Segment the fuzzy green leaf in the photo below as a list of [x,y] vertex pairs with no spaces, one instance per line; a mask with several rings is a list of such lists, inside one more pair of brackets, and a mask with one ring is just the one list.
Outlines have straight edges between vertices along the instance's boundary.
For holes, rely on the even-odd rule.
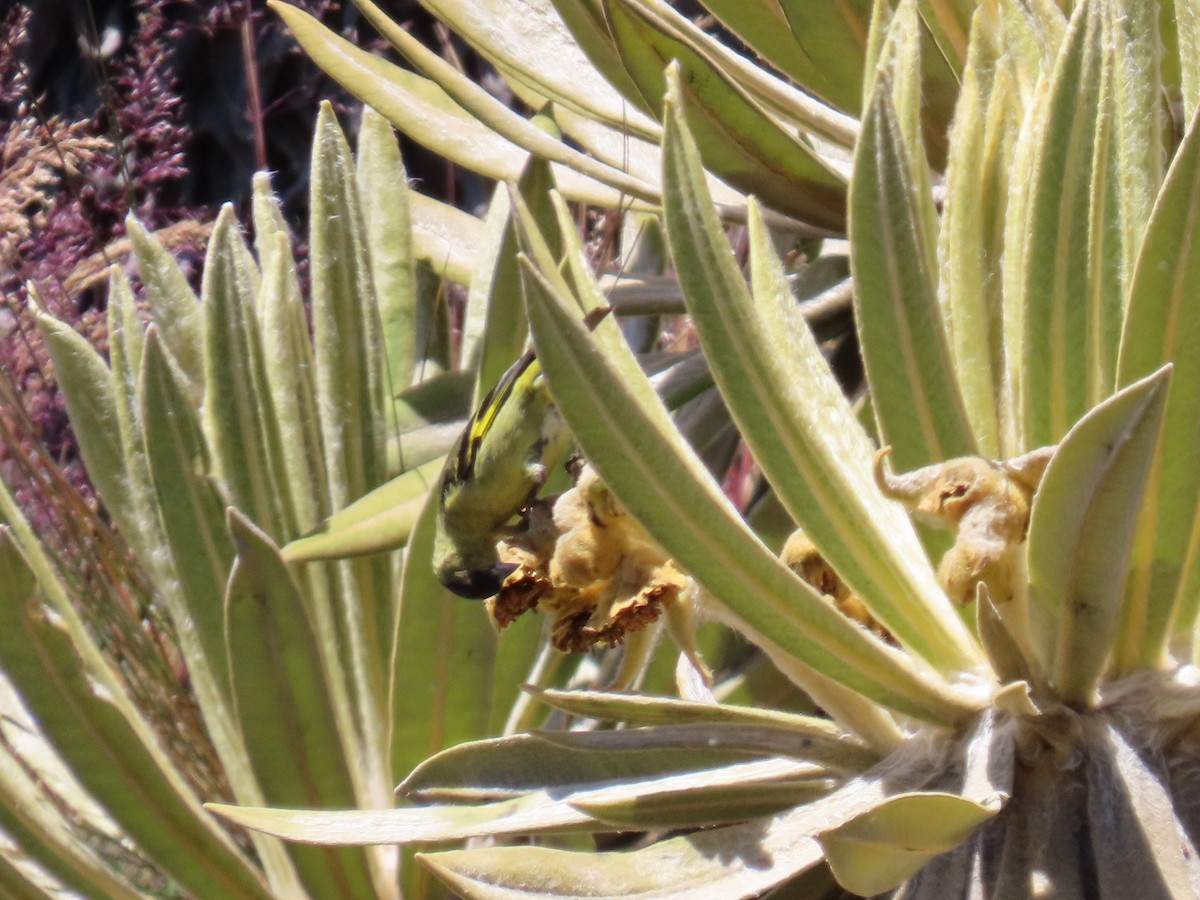
[[195,797],[157,747],[155,736],[145,723],[136,718],[127,694],[109,695],[120,688],[107,673],[89,674],[69,634],[42,609],[33,577],[7,529],[0,532],[0,570],[4,571],[2,604],[10,613],[0,634],[0,662],[26,704],[81,784],[164,871],[198,896],[217,889],[222,896],[266,898],[270,895],[259,873],[222,831],[205,816]]
[[827,860],[840,884],[854,893],[869,896],[889,891],[908,879],[933,858],[953,849],[978,827],[998,812],[999,804],[988,807],[954,794],[940,793],[911,793],[894,797],[839,827],[821,834],[820,839]]
[[1129,386],[1091,411],[1067,434],[1051,461],[1039,487],[1030,519],[1028,543],[1030,614],[1036,651],[1051,683],[1068,702],[1089,703],[1096,682],[1101,674],[1116,639],[1126,565],[1143,490],[1159,434],[1170,371],[1166,368]]
[[685,95],[687,120],[710,171],[742,192],[755,193],[776,210],[822,228],[840,232],[845,225],[845,181],[808,146],[783,128],[720,66],[640,3],[623,0],[608,0],[607,9],[619,50],[649,107],[662,116],[662,98],[666,88],[664,67],[673,61],[680,73],[680,91]]
[[1121,346],[1118,376],[1121,384],[1129,384],[1171,361],[1176,366],[1166,406],[1161,453],[1151,473],[1134,544],[1117,665],[1123,671],[1140,664],[1159,665],[1174,627],[1180,635],[1190,635],[1200,609],[1200,596],[1196,596],[1200,542],[1200,471],[1195,464],[1196,448],[1200,443],[1200,416],[1195,415],[1200,398],[1200,358],[1191,350],[1200,328],[1200,304],[1195,303],[1194,286],[1200,278],[1200,129],[1195,118],[1174,160],[1150,221],[1134,276]]
[[[225,619],[235,706],[252,765],[262,787],[264,800],[272,805],[326,808],[353,806],[356,801],[353,783],[339,744],[329,738],[335,730],[335,717],[323,672],[322,659],[298,587],[269,539],[235,510],[229,510],[229,527],[239,551],[225,598]],[[370,873],[362,852],[292,847],[291,852],[309,892],[346,897],[373,897]]]
[[1115,346],[1106,342],[1102,324],[1112,318],[1092,303],[1112,295],[1095,289],[1091,240],[1092,192],[1098,132],[1107,127],[1107,116],[1102,115],[1102,85],[1105,81],[1103,2],[1080,3],[1075,9],[1052,75],[1024,127],[1025,154],[1019,150],[1013,167],[1030,166],[1029,179],[1014,179],[1010,203],[1023,209],[1008,218],[1006,234],[1005,311],[1007,339],[1013,357],[1012,372],[1019,451],[1054,444],[1100,397],[1104,371],[1111,372]]
[[714,374],[744,437],[785,506],[844,579],[903,643],[940,669],[969,665],[975,654],[970,637],[935,582],[904,512],[881,496],[871,480],[871,449],[797,310],[754,205],[750,221],[754,293],[748,291],[704,189],[698,155],[682,119],[679,94],[668,95],[664,177],[668,237],[684,295]]
[[408,179],[395,135],[386,120],[369,106],[365,106],[357,147],[357,185],[362,204],[374,286],[378,302],[389,396],[409,387],[414,373],[414,329],[416,286],[412,220]]
[[936,294],[936,234],[930,233],[932,199],[913,175],[912,149],[906,145],[892,101],[889,80],[881,76],[866,115],[855,159],[855,173],[851,187],[851,261],[856,283],[855,315],[876,414],[884,441],[893,447],[897,469],[911,470],[932,462],[975,453],[975,445],[952,364]]
[[525,260],[526,292],[538,355],[564,415],[588,457],[624,505],[646,525],[670,555],[712,593],[751,635],[769,640],[822,673],[887,706],[937,721],[954,720],[969,708],[971,702],[915,671],[908,660],[871,638],[828,605],[772,556],[749,530],[678,433],[644,375],[635,380],[636,364],[628,348],[600,347],[581,320],[578,302]]
[[[387,117],[402,133],[470,170],[498,180],[516,178],[528,153],[475,118],[433,83],[359,48],[330,31],[310,15],[284,3],[273,0],[269,5],[281,16],[311,58],[355,96]],[[618,206],[624,192],[563,167],[557,174],[564,191],[574,199],[601,206]]]

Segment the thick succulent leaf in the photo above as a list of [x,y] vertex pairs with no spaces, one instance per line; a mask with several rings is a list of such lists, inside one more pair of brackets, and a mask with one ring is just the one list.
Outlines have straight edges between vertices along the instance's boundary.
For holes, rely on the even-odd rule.
[[461,284],[469,284],[476,267],[476,258],[483,242],[482,223],[475,216],[433,198],[414,192],[409,192],[413,230],[413,258],[423,262],[440,276]]
[[975,655],[970,637],[935,582],[907,518],[898,506],[883,498],[871,479],[871,449],[796,308],[760,217],[752,210],[750,230],[754,292],[748,291],[703,186],[698,155],[683,122],[677,93],[668,96],[664,178],[668,238],[685,298],[712,369],[740,429],[786,508],[856,593],[905,645],[941,669],[969,666]]
[[[247,750],[266,802],[276,806],[347,807],[356,803],[353,781],[338,742],[328,739],[337,728],[320,652],[297,585],[270,540],[239,513],[231,509],[228,523],[239,553],[225,597],[225,619],[235,706]],[[370,874],[362,852],[301,848],[290,848],[305,886],[315,895],[373,897]]]
[[508,627],[501,641],[484,607],[453,596],[437,581],[431,563],[438,492],[432,491],[418,519],[406,552],[400,588],[401,600],[390,691],[391,713],[391,757],[393,772],[408,772],[429,755],[460,742],[474,740],[499,732],[536,659],[540,635],[540,618],[530,615]]
[[618,854],[586,854],[540,848],[494,848],[423,855],[419,858],[453,889],[465,895],[497,898],[571,896],[595,898],[676,898],[747,897],[756,895],[819,863],[824,855],[814,835],[869,811],[892,794],[921,788],[929,776],[930,748],[911,743],[861,778],[852,780],[833,794],[787,813],[665,840],[644,849]]
[[1055,444],[1101,395],[1102,373],[1113,369],[1107,357],[1116,347],[1104,342],[1103,322],[1113,321],[1111,312],[1095,307],[1095,302],[1112,300],[1111,294],[1096,290],[1091,249],[1093,185],[1098,131],[1107,128],[1102,88],[1111,84],[1105,76],[1103,2],[1077,5],[1044,96],[1037,100],[1024,126],[1025,154],[1019,147],[1014,167],[1029,166],[1029,179],[1014,179],[1010,204],[1022,208],[1007,222],[1006,243],[1005,301],[1006,328],[1014,387],[1019,450]]
[[400,475],[369,492],[345,508],[330,517],[311,533],[288,544],[283,550],[283,558],[289,562],[302,562],[323,559],[338,559],[377,553],[398,548],[407,543],[430,490],[434,487],[443,464],[441,459],[435,459]]
[[[106,864],[93,847],[80,838],[85,828],[98,827],[97,820],[102,817],[108,834],[113,834],[112,823],[82,790],[77,781],[68,778],[66,787],[60,779],[63,762],[26,717],[17,722],[8,703],[17,702],[10,684],[4,678],[3,689],[6,712],[5,747],[0,749],[0,834],[10,839],[19,849],[19,855],[80,896],[100,895],[118,900],[133,900],[142,896],[131,887],[123,873]],[[69,816],[56,802],[69,804]],[[54,783],[53,798],[47,787],[47,781]],[[8,896],[0,886],[0,896]]]
[[[316,19],[294,7],[272,0],[271,7],[281,16],[311,58],[355,96],[387,117],[398,130],[430,149],[468,169],[498,180],[516,178],[528,152],[481,122],[431,82],[354,46],[324,27]],[[618,206],[625,194],[622,190],[562,167],[557,172],[561,186],[572,199],[601,206]]]
[[1111,30],[1113,78],[1111,105],[1114,127],[1112,159],[1108,161],[1109,177],[1115,184],[1116,209],[1105,214],[1119,238],[1119,248],[1115,251],[1120,263],[1108,263],[1119,270],[1121,295],[1117,303],[1123,311],[1147,222],[1164,177],[1164,131],[1166,111],[1163,101],[1163,46],[1157,4],[1123,0],[1112,3],[1107,24]]
[[911,470],[932,462],[975,453],[975,446],[950,355],[936,294],[936,234],[930,232],[932,199],[914,175],[914,166],[924,165],[920,159],[913,161],[891,98],[890,81],[881,75],[864,119],[864,128],[856,153],[855,173],[850,190],[851,261],[855,277],[855,315],[876,415],[884,441],[893,447],[894,463],[900,470]]
[[356,175],[371,263],[371,272],[378,304],[389,396],[404,389],[411,383],[414,372],[414,353],[416,286],[413,230],[408,179],[395,135],[384,117],[365,105],[357,144]]
[[[423,0],[422,5],[511,77],[525,82],[542,96],[615,127],[626,128],[646,139],[655,140],[660,136],[656,123],[629,106],[615,88],[622,86],[610,76],[618,73],[615,66],[594,65],[601,43],[611,44],[594,2],[557,3],[552,0],[522,0],[517,4],[504,0]],[[571,7],[584,7],[571,17]]]
[[203,310],[183,271],[168,251],[132,215],[126,218],[126,231],[131,241],[140,279],[144,285],[153,320],[159,325],[164,345],[180,370],[185,389],[198,404],[203,388]]
[[[94,645],[78,648],[65,629],[42,606],[32,573],[7,530],[0,531],[0,566],[6,574],[2,587],[7,626],[0,630],[0,663],[47,736],[84,787],[153,860],[183,886],[199,895],[217,889],[224,897],[269,897],[261,876],[222,831],[215,827],[159,748],[156,737],[134,711],[126,693],[103,667]],[[80,654],[91,660],[86,666]]]
[[603,830],[601,824],[583,812],[543,792],[523,795],[515,799],[480,805],[437,805],[381,810],[299,810],[235,806],[215,803],[205,804],[207,810],[241,826],[291,841],[327,845],[365,845],[386,843],[422,843],[490,837],[501,835]]
[[318,402],[330,475],[331,502],[338,509],[382,482],[383,468],[383,382],[380,366],[381,349],[376,299],[367,256],[367,243],[349,150],[330,105],[324,104],[318,119],[313,151],[311,238],[313,327],[317,372]]
[[942,262],[939,295],[947,331],[950,354],[957,374],[966,414],[981,453],[993,459],[1015,455],[1016,450],[1005,446],[1003,436],[1011,433],[1011,409],[1003,400],[1008,391],[1004,363],[1001,280],[995,277],[1002,259],[1007,186],[1020,113],[1013,71],[997,40],[1001,27],[991,6],[982,3],[974,16],[973,33],[955,117],[955,129],[946,172],[946,195],[939,238],[939,255]]
[[1200,549],[1200,470],[1196,465],[1196,448],[1200,443],[1200,357],[1191,349],[1200,327],[1200,305],[1195,302],[1194,286],[1200,278],[1200,128],[1195,117],[1172,165],[1150,221],[1135,272],[1121,346],[1118,377],[1121,384],[1131,383],[1170,361],[1176,366],[1167,400],[1161,454],[1151,474],[1134,544],[1117,665],[1122,671],[1141,664],[1159,665],[1173,624],[1179,634],[1190,635],[1200,609],[1200,596],[1194,596],[1198,578],[1197,554]]
[[933,858],[951,850],[968,837],[977,826],[993,817],[1000,806],[989,807],[954,794],[927,792],[905,794],[889,799],[872,810],[820,836],[826,859],[841,885],[856,894],[875,895],[892,889],[911,876]]
[[255,303],[257,272],[252,272],[248,249],[238,233],[232,206],[226,204],[218,215],[206,258],[201,296],[205,313],[205,389],[202,418],[214,474],[228,493],[230,501],[248,513],[275,537],[286,537],[286,522],[295,521],[294,511],[285,513],[281,503],[291,497],[282,487],[282,447],[268,382]]
[[861,108],[862,82],[865,60],[865,41],[869,27],[872,3],[868,0],[832,4],[790,0],[768,3],[748,3],[743,0],[707,0],[705,6],[750,47],[773,66],[809,91],[848,113],[857,114]]
[[709,170],[737,189],[763,197],[776,210],[821,228],[840,233],[845,226],[845,184],[843,176],[835,172],[807,145],[787,131],[718,66],[693,45],[671,31],[657,15],[639,3],[628,0],[609,0],[606,7],[621,54],[651,109],[661,116],[662,98],[666,88],[664,67],[673,62],[680,72],[680,90],[685,94],[687,119]]
[[765,637],[831,678],[887,706],[935,721],[953,721],[971,707],[971,702],[913,668],[909,660],[870,637],[826,604],[816,593],[780,564],[750,531],[680,435],[626,346],[594,342],[564,284],[553,284],[525,258],[526,296],[538,354],[561,410],[588,457],[624,505],[646,525],[670,555],[729,609],[751,635]]
[[1126,565],[1143,490],[1159,434],[1170,369],[1164,369],[1128,387],[1092,410],[1068,433],[1051,460],[1036,495],[1029,526],[1028,551],[1030,616],[1037,654],[1052,683],[1067,701],[1088,703],[1117,636],[1117,627]]

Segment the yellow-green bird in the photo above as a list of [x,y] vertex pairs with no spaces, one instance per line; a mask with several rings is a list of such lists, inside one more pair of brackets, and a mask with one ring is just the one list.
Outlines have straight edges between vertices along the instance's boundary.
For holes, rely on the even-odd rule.
[[471,417],[455,449],[450,454],[442,471],[433,558],[436,575],[445,588],[466,599],[484,599],[495,595],[514,566],[499,562],[495,546],[506,524],[530,502],[548,478],[549,470],[565,453],[571,434],[557,411],[533,351],[529,350],[508,369]]

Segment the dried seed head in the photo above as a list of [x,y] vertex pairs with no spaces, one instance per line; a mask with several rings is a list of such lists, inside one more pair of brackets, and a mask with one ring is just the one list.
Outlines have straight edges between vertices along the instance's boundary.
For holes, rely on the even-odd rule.
[[950,598],[963,605],[974,600],[979,583],[985,584],[993,601],[1000,605],[1013,598],[1021,562],[1019,547],[1025,538],[1034,493],[1054,448],[1045,448],[1006,462],[994,462],[978,457],[964,457],[934,464],[904,475],[889,475],[884,468],[884,460],[890,452],[890,446],[876,453],[874,468],[876,482],[885,495],[902,503],[917,518],[931,525],[956,530],[956,542],[940,561],[938,578]]

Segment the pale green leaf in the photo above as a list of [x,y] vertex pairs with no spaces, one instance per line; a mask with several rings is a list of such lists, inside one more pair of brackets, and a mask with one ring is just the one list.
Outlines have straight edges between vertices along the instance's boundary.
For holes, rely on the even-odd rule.
[[414,375],[414,312],[416,293],[413,230],[408,179],[395,135],[386,120],[369,106],[364,106],[357,148],[357,185],[362,207],[385,356],[387,392],[390,396],[409,386]]
[[612,0],[607,9],[619,49],[648,106],[661,116],[666,83],[664,67],[673,62],[680,71],[680,90],[685,94],[687,119],[709,170],[740,191],[756,194],[776,210],[816,226],[838,232],[845,226],[845,180],[813,150],[778,123],[728,74],[683,37],[672,33],[656,14],[630,0]]
[[415,259],[422,261],[433,271],[442,277],[461,284],[469,284],[477,266],[477,258],[484,241],[482,224],[478,218],[443,202],[410,190],[409,195],[413,228],[413,252]]
[[288,537],[286,523],[295,521],[295,511],[284,507],[291,495],[282,489],[282,448],[267,378],[255,301],[260,282],[238,229],[231,205],[226,204],[218,216],[206,257],[201,295],[205,314],[205,388],[202,419],[212,463],[212,474],[219,479],[230,500],[278,538]]
[[[513,143],[548,161],[553,161],[644,201],[656,202],[658,194],[656,185],[636,179],[621,169],[610,166],[571,147],[505,105],[437,54],[426,48],[403,28],[388,18],[370,0],[355,0],[356,4],[372,24],[412,65],[440,87],[456,102],[486,126]],[[559,46],[554,54],[560,57],[563,48]]]
[[1129,386],[1091,411],[1068,433],[1051,460],[1036,496],[1029,525],[1028,550],[1030,616],[1036,652],[1051,682],[1067,702],[1088,703],[1116,640],[1126,566],[1143,490],[1159,434],[1170,370],[1166,368]]
[[[570,5],[549,0],[523,0],[518,4],[503,0],[423,0],[426,8],[506,73],[521,79],[547,98],[614,127],[627,128],[645,138],[655,141],[660,135],[657,124],[629,106],[613,86],[614,67],[603,66],[599,72],[592,63],[596,42],[605,40],[598,4],[587,2],[573,6],[587,7],[583,18],[567,19]],[[590,28],[568,27],[585,21],[590,22]]]
[[768,634],[774,643],[826,675],[883,704],[937,721],[953,721],[972,705],[930,677],[916,673],[908,660],[876,641],[836,612],[770,554],[750,531],[676,430],[649,383],[639,374],[629,348],[609,343],[602,350],[581,320],[578,302],[550,283],[526,261],[526,296],[538,354],[563,414],[592,463],[625,506],[647,526],[668,553],[733,613],[742,629],[759,639]]
[[951,850],[998,812],[999,804],[988,807],[954,794],[927,792],[905,794],[893,798],[835,829],[821,833],[820,840],[827,860],[840,884],[856,894],[875,895],[891,890],[910,877],[932,859]]
[[144,285],[153,320],[159,325],[163,343],[184,377],[184,388],[198,404],[203,388],[203,311],[181,268],[168,251],[132,215],[126,218],[126,230],[131,241],[140,279]]
[[[0,662],[44,732],[84,787],[161,868],[186,888],[199,894],[216,889],[228,897],[269,897],[260,873],[201,809],[197,800],[158,748],[152,730],[136,716],[128,697],[107,673],[95,671],[80,658],[85,648],[77,649],[68,632],[43,609],[33,575],[7,529],[0,531],[0,567],[5,572],[3,605],[12,612],[0,634]],[[103,667],[93,646],[87,656]]]
[[1200,546],[1200,472],[1195,463],[1200,437],[1200,416],[1195,415],[1200,398],[1200,360],[1191,345],[1200,329],[1200,306],[1195,301],[1194,286],[1200,278],[1200,129],[1195,118],[1172,165],[1152,215],[1135,271],[1121,343],[1118,377],[1121,384],[1129,384],[1171,361],[1176,367],[1166,405],[1161,452],[1150,475],[1131,561],[1117,666],[1123,671],[1140,664],[1159,665],[1173,629],[1180,635],[1191,635],[1200,607],[1200,597],[1195,594]]
[[955,130],[946,172],[946,194],[939,237],[939,256],[942,262],[939,295],[948,336],[948,345],[961,390],[965,412],[981,453],[991,458],[1005,458],[1018,452],[1004,443],[1012,429],[1011,408],[1003,401],[1008,391],[1003,348],[1001,279],[996,276],[1002,261],[1006,195],[1020,113],[1012,62],[1002,53],[997,37],[1000,27],[991,7],[984,3],[974,15],[973,36],[963,76],[963,84],[955,114]]
[[863,134],[857,147],[854,179],[851,186],[851,261],[855,279],[855,316],[876,416],[884,442],[892,446],[897,469],[910,470],[933,462],[975,453],[975,445],[952,364],[936,293],[936,234],[930,233],[932,199],[913,176],[914,166],[893,106],[888,79],[881,75],[865,117]]
[[1176,19],[1179,50],[1179,65],[1181,77],[1181,90],[1184,116],[1189,120],[1200,105],[1200,4],[1195,0],[1175,0],[1174,7]]
[[[276,806],[348,807],[356,804],[354,785],[339,743],[329,738],[337,728],[319,649],[298,588],[270,540],[235,510],[229,510],[229,526],[239,554],[225,596],[225,620],[235,707],[251,763],[262,789],[264,801]],[[316,896],[374,897],[367,861],[362,852],[293,847],[289,848],[306,888]]]
[[665,172],[667,232],[685,298],[716,379],[742,432],[786,508],[852,588],[901,641],[937,667],[948,670],[971,664],[975,654],[971,638],[939,589],[903,510],[881,496],[871,477],[871,448],[798,312],[761,221],[752,208],[750,231],[754,293],[748,292],[704,190],[695,146],[688,138],[675,95],[668,98]]
[[[311,58],[355,96],[388,118],[405,135],[464,167],[497,180],[516,178],[528,153],[478,120],[431,82],[354,46],[324,27],[313,16],[276,0],[269,5],[282,17]],[[561,166],[556,173],[565,192],[574,199],[601,206],[618,206],[624,192]]]
[[328,513],[328,497],[324,482],[326,469],[319,417],[317,411],[314,360],[304,300],[301,293],[290,241],[285,233],[278,231],[262,242],[265,246],[262,287],[257,306],[261,325],[263,362],[282,453],[280,488],[288,497],[280,503],[289,518],[287,536],[294,536],[311,528]]
[[391,688],[392,770],[405,774],[430,755],[460,742],[476,740],[499,731],[534,663],[540,638],[540,618],[530,614],[498,635],[483,604],[466,601],[449,593],[436,579],[431,561],[439,492],[432,490],[415,525],[406,554],[400,589],[401,602]]
[[1106,295],[1095,290],[1090,226],[1097,131],[1107,127],[1100,112],[1104,69],[1102,3],[1083,3],[1076,7],[1044,96],[1037,100],[1025,125],[1013,166],[1021,171],[1029,170],[1028,179],[1014,179],[1010,202],[1018,214],[1009,216],[1006,231],[1005,311],[1007,343],[1010,347],[1018,450],[1054,444],[1086,412],[1097,393],[1106,354],[1115,349],[1104,344],[1103,319],[1091,302]]

